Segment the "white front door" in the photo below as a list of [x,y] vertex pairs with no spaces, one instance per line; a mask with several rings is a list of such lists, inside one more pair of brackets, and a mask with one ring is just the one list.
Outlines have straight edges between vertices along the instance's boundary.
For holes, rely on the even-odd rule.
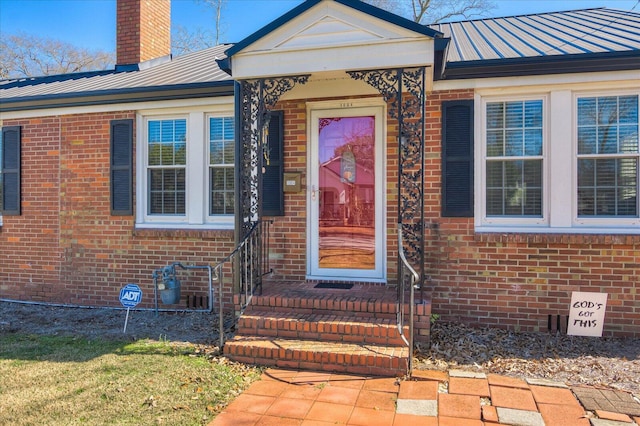
[[384,123],[385,113],[383,105],[376,106],[358,105],[353,102],[310,104],[310,133],[308,183],[308,252],[307,279],[322,279],[379,282],[386,282],[385,247],[385,216]]

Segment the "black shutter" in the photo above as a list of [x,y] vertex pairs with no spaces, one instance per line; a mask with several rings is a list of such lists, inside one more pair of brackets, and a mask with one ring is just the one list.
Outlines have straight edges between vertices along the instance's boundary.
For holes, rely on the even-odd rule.
[[111,210],[111,215],[124,216],[133,214],[133,181],[132,177],[133,161],[133,120],[127,119],[125,120],[113,120],[110,124],[111,129],[110,144],[111,157],[110,162]]
[[461,100],[457,101],[446,101],[442,103],[442,217],[473,217],[474,211],[474,133],[473,129],[474,115],[474,100]]
[[284,168],[283,153],[283,111],[272,111],[270,114],[267,148],[269,161],[265,163],[265,172],[263,176],[263,215],[268,216],[284,216],[284,204],[283,181]]
[[2,161],[0,165],[2,173],[1,189],[0,194],[1,200],[2,214],[6,216],[15,216],[21,214],[21,126],[8,126],[2,128],[2,142],[1,146],[2,150],[0,157]]

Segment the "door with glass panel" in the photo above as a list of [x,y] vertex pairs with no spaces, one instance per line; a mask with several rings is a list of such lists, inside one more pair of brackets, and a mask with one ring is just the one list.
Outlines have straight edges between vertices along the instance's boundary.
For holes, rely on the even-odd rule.
[[382,107],[363,107],[358,108],[319,110],[311,110],[311,147],[309,167],[309,220],[308,277],[314,279],[333,279],[383,281],[385,277],[384,252],[384,219],[383,138]]

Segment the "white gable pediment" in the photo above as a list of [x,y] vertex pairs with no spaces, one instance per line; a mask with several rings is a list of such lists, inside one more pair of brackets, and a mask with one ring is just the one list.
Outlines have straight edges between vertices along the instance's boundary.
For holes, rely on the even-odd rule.
[[327,16],[316,22],[273,47],[279,49],[312,48],[363,43],[373,43],[383,41],[384,39],[383,35],[373,32],[367,28],[363,28],[341,20],[331,16]]
[[232,64],[232,75],[237,79],[343,70],[349,70],[403,66],[431,65],[433,61],[433,39],[427,36],[331,0],[325,0],[296,16],[233,55]]

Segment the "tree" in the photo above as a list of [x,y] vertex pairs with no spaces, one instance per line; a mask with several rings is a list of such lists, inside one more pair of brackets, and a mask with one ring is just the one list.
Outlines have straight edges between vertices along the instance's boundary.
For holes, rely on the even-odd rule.
[[213,31],[205,28],[199,27],[192,29],[177,25],[172,33],[172,53],[175,55],[181,55],[187,53],[204,49],[219,44],[222,33],[222,12],[227,0],[196,0],[207,8],[212,8],[215,25]]
[[429,24],[433,24],[457,17],[465,19],[469,19],[482,16],[488,12],[495,8],[495,4],[488,0],[411,0],[410,2],[405,0],[365,0],[366,2],[375,6],[409,18],[418,23]]
[[0,33],[0,75],[2,79],[62,74],[85,71],[102,70],[113,66],[115,62],[115,56],[113,52],[107,52],[99,50],[91,50],[77,47],[62,41],[50,38],[42,38],[22,33],[12,34]]

